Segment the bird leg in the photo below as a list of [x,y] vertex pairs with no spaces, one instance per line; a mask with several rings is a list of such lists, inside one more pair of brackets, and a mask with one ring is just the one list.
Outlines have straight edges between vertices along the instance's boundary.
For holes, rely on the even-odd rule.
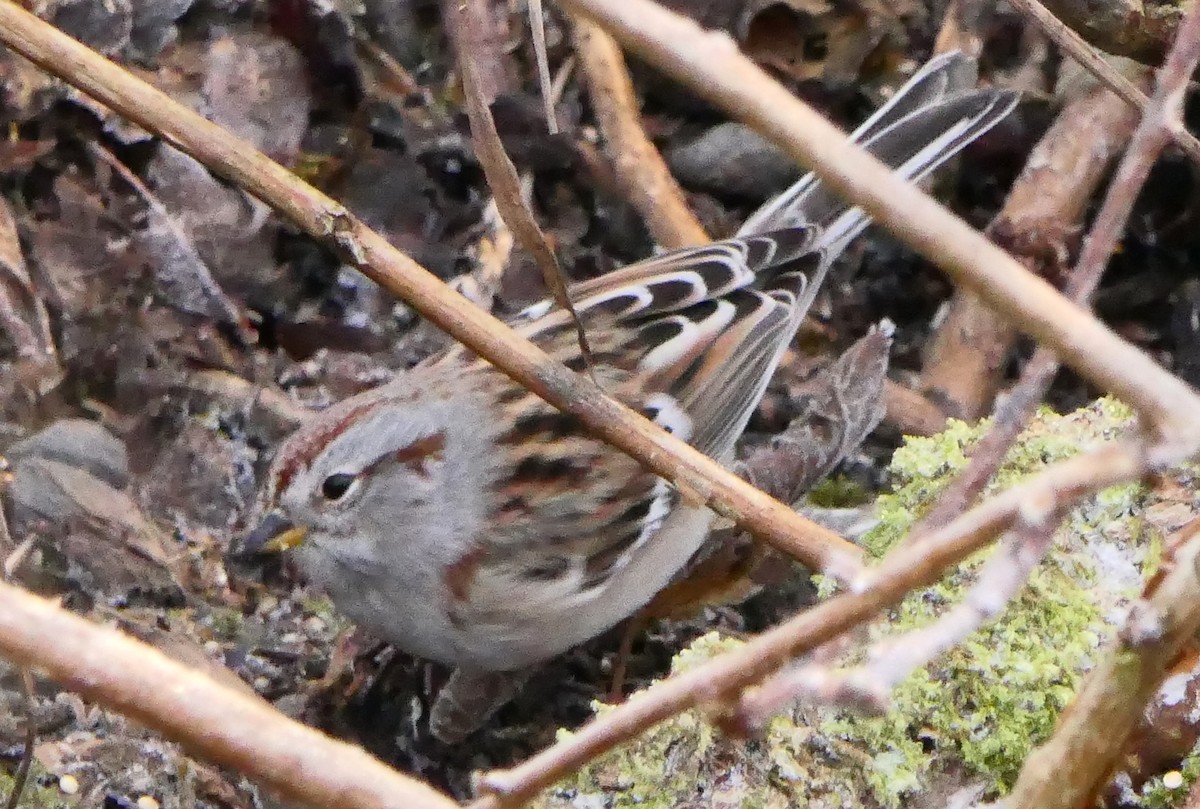
[[530,676],[531,671],[494,672],[458,667],[452,674],[435,698],[430,717],[430,731],[435,738],[447,745],[460,742],[483,726],[492,715],[516,696]]

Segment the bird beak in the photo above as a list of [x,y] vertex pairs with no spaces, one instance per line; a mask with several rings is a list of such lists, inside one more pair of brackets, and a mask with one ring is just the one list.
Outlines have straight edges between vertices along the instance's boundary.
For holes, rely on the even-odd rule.
[[307,532],[307,528],[294,526],[287,518],[277,511],[271,511],[262,520],[257,527],[244,537],[242,552],[247,555],[278,553],[294,548],[302,544]]

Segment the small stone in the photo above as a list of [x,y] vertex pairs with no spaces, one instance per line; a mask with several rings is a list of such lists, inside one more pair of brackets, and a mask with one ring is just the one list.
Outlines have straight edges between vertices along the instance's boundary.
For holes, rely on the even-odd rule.
[[262,692],[267,690],[270,686],[271,683],[269,678],[265,676],[260,676],[255,679],[253,684],[256,691]]
[[77,778],[69,774],[59,777],[59,788],[61,792],[67,795],[74,795],[78,793],[80,789],[80,784]]

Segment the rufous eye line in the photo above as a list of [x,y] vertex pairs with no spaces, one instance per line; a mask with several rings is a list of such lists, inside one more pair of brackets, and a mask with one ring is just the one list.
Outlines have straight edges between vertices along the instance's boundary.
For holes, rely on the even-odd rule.
[[381,465],[391,462],[404,464],[423,477],[429,477],[429,471],[426,465],[428,461],[441,459],[446,443],[446,436],[443,430],[418,439],[407,445],[381,456],[371,464],[363,468],[359,474],[360,478],[373,474]]
[[400,449],[393,453],[392,457],[395,461],[409,466],[423,476],[428,477],[429,472],[426,466],[427,461],[441,458],[445,447],[446,436],[444,431],[439,431],[416,441],[405,447]]

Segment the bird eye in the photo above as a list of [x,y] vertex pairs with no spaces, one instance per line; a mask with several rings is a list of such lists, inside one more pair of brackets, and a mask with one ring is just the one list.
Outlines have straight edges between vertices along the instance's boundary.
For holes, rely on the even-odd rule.
[[321,485],[321,493],[326,500],[333,502],[343,498],[357,481],[357,476],[351,473],[339,472],[330,475],[324,479]]

